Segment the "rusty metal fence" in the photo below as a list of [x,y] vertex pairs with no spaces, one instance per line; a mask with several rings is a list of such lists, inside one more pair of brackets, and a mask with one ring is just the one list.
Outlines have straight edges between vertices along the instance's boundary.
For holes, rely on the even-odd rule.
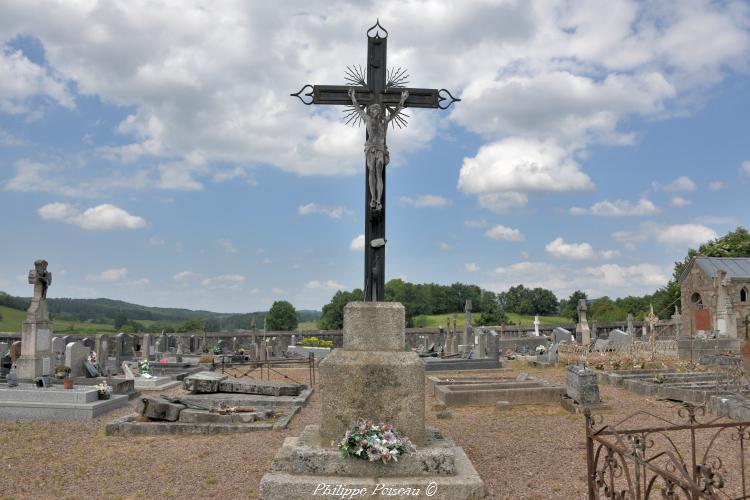
[[603,349],[597,350],[594,345],[586,346],[571,342],[560,343],[557,348],[558,358],[560,362],[568,364],[594,364],[598,362],[607,362],[627,360],[631,362],[649,362],[675,360],[678,358],[678,346],[676,340],[656,340],[654,341],[615,342],[607,343]]
[[[699,422],[705,415],[703,407],[684,404],[678,408],[677,415],[682,423],[674,422],[648,412],[640,411],[612,425],[602,425],[603,416],[585,411],[588,491],[588,499],[644,500],[650,498],[679,499],[750,499],[747,469],[750,465],[747,448],[750,441],[750,422],[731,422],[718,418],[705,422]],[[656,419],[657,426],[641,427],[642,423]]]

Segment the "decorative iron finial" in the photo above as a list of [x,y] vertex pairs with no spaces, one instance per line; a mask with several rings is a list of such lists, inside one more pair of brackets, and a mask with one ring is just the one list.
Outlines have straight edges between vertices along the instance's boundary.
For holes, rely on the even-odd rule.
[[[307,84],[300,89],[297,93],[292,93],[289,95],[299,98],[303,104],[307,105],[311,105],[313,102],[313,92],[314,88],[311,84]],[[309,97],[310,101],[308,102],[302,97]],[[309,86],[309,91],[303,94],[303,93]]]
[[[453,103],[461,101],[461,99],[455,97],[446,89],[440,89],[438,92],[439,102],[438,107],[441,109],[446,109],[450,107]],[[443,101],[448,100],[450,101],[446,104],[448,105],[443,105]],[[447,96],[441,95],[443,93],[447,94]]]
[[[374,29],[378,28],[380,29],[375,32],[374,38],[387,38],[388,34],[388,31],[383,27],[379,23],[379,19],[376,19],[376,24],[371,27],[367,30],[367,36],[371,38],[373,38],[374,37],[370,35],[370,32]],[[382,30],[385,34],[385,36],[381,37],[379,31],[380,30]]]

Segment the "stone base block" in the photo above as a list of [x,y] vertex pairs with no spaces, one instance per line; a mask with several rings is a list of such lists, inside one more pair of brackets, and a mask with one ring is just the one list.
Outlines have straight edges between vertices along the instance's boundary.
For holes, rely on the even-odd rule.
[[321,390],[321,419],[320,434],[323,444],[328,445],[332,442],[338,442],[358,418],[368,418],[378,422],[387,422],[393,425],[401,435],[407,437],[418,446],[424,443],[424,399],[425,395],[424,364],[416,353],[400,351],[351,351],[336,349],[320,364]]
[[227,376],[212,372],[204,371],[187,376],[183,379],[184,389],[192,393],[212,393],[219,392],[219,386],[221,381],[225,380]]
[[[48,401],[15,399],[10,393],[11,389],[7,391],[0,391],[0,420],[26,420],[41,421],[54,420],[71,421],[90,420],[110,411],[127,406],[129,398],[125,395],[113,395],[107,400],[95,400],[87,402],[62,402],[54,399]],[[50,389],[38,389],[46,394],[50,394]],[[71,393],[75,390],[69,390],[65,391],[61,389],[59,392]]]
[[[318,496],[325,498],[346,498],[380,496],[399,498],[425,497],[448,500],[476,499],[485,497],[484,484],[465,453],[451,441],[433,430],[428,430],[425,444],[415,455],[405,456],[395,463],[372,463],[350,457],[342,458],[335,448],[324,448],[315,445],[317,426],[308,426],[300,438],[287,438],[260,483],[260,499],[265,500],[307,499]],[[355,495],[352,490],[359,490]]]
[[562,396],[560,402],[562,407],[566,410],[571,413],[583,413],[585,409],[589,409],[593,411],[599,411],[604,410],[609,408],[609,406],[603,403],[589,404],[582,404],[567,396]]
[[230,393],[240,393],[273,396],[298,396],[305,387],[304,385],[291,383],[280,381],[270,381],[249,379],[227,378],[219,382],[219,392]]
[[501,369],[502,365],[499,360],[490,358],[478,359],[448,358],[449,359],[433,358],[426,358],[425,367],[425,371],[448,371],[471,370],[494,370]]
[[403,351],[405,344],[405,310],[402,304],[395,302],[349,302],[344,309],[343,340],[343,347],[348,350],[371,351]]
[[19,380],[28,381],[32,381],[36,378],[42,376],[45,371],[48,376],[51,372],[53,359],[51,355],[43,356],[31,356],[23,355],[16,360],[16,371]]

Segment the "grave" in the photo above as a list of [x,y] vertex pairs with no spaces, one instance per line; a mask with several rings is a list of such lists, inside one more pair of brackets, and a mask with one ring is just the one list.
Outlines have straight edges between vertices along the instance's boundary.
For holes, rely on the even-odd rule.
[[520,379],[507,377],[477,377],[455,378],[428,377],[429,383],[433,390],[437,401],[450,407],[455,406],[469,406],[474,405],[481,406],[496,405],[498,401],[505,401],[511,404],[558,404],[561,398],[565,393],[565,388],[542,379],[527,376]]
[[11,388],[4,386],[0,386],[0,420],[62,420],[66,421],[89,420],[110,411],[126,406],[128,402],[128,395],[111,394],[110,399],[99,400],[98,390],[90,386],[76,386],[72,389],[65,389],[60,385],[52,385],[46,388],[40,388],[30,383],[21,383],[17,386]]
[[70,342],[65,349],[65,366],[70,368],[70,377],[74,378],[77,377],[85,377],[87,374],[84,364],[90,352],[89,348],[78,342]]
[[606,406],[602,404],[599,392],[597,374],[592,370],[580,365],[569,365],[566,371],[566,393],[561,399],[561,403],[564,408],[570,412],[577,413],[587,409],[600,409]]

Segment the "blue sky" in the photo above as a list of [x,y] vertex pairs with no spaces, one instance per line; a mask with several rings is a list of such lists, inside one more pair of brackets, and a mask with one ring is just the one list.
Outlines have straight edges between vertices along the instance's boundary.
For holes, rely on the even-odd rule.
[[363,130],[344,126],[339,110],[303,106],[288,95],[307,83],[343,84],[347,64],[365,64],[366,30],[378,16],[389,32],[389,65],[407,67],[412,87],[447,87],[463,100],[449,111],[412,110],[408,129],[389,131],[387,279],[399,277],[415,282],[469,282],[500,292],[517,283],[550,288],[561,298],[580,288],[594,296],[650,293],[667,281],[673,264],[691,248],[748,222],[750,171],[748,143],[750,12],[747,2],[461,2],[460,7],[438,2],[163,2],[9,2],[0,6],[0,262],[0,290],[28,296],[25,275],[36,258],[46,258],[55,277],[50,297],[108,297],[151,305],[239,312],[266,309],[276,299],[290,300],[297,308],[321,308],[336,290],[362,287],[364,187]]

